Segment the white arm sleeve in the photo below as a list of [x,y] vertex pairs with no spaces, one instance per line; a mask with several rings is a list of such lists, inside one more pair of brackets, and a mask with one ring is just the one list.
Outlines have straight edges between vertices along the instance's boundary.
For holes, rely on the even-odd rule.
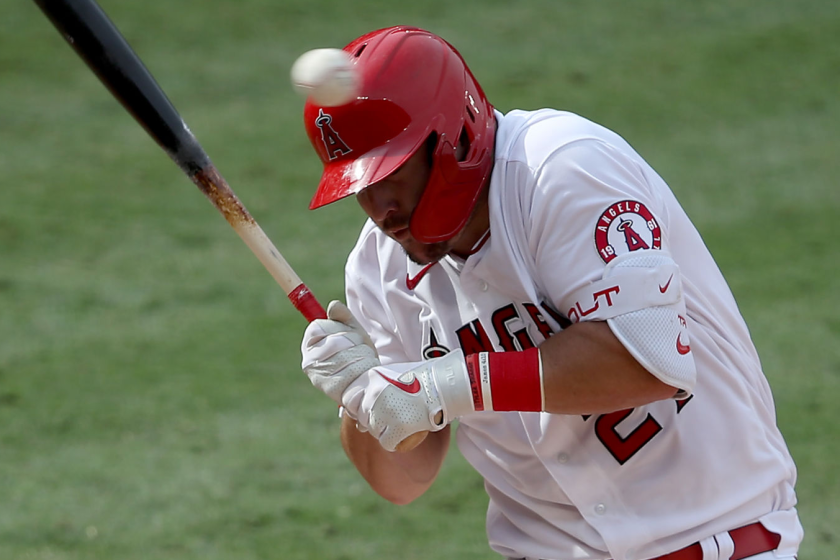
[[685,304],[683,299],[679,268],[667,252],[656,250],[640,250],[620,255],[606,266],[602,280],[594,282],[575,292],[571,300],[575,302],[566,314],[575,323],[581,320],[605,320],[617,338],[643,367],[664,383],[680,389],[675,398],[682,399],[692,392],[696,379],[695,363],[690,348],[690,340],[685,318]]

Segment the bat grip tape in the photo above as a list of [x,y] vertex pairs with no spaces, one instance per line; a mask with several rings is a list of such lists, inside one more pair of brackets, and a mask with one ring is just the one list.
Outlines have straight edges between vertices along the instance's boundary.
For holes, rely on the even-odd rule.
[[322,305],[317,300],[305,284],[301,283],[288,294],[288,298],[297,310],[305,317],[307,321],[311,322],[317,319],[326,319],[327,315]]

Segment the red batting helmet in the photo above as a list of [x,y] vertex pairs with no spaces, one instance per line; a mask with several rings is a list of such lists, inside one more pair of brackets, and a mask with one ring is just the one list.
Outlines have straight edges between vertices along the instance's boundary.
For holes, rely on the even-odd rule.
[[[492,168],[495,127],[493,108],[458,52],[442,38],[418,28],[400,26],[374,31],[353,41],[343,49],[351,55],[360,80],[360,90],[355,100],[338,107],[321,106],[308,99],[304,109],[305,126],[311,142],[324,164],[324,172],[309,208],[314,209],[358,192],[390,175],[435,133],[437,141],[433,152],[430,179],[411,218],[410,229],[416,240],[428,243],[449,239],[464,227],[478,198],[479,193]],[[463,132],[469,141],[469,149],[463,160],[456,160],[455,151]]]

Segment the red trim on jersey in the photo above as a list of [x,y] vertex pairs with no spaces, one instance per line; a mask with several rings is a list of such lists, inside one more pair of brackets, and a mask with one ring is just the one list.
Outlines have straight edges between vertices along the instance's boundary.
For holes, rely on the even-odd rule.
[[427,265],[418,272],[413,278],[407,273],[406,276],[406,286],[408,290],[413,291],[419,283],[429,269],[433,267],[438,262],[434,262]]
[[490,236],[490,230],[488,229],[477,242],[467,254],[469,256],[476,254],[485,244],[489,240]]

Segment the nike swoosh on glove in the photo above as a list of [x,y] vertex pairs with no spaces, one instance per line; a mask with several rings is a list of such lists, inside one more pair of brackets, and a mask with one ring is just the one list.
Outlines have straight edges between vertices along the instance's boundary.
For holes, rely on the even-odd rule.
[[456,418],[474,412],[472,393],[462,350],[458,349],[444,356],[424,362],[396,364],[375,367],[358,377],[344,393],[343,404],[347,412],[356,419],[359,430],[370,432],[387,451],[394,451],[399,443],[414,433],[425,431],[439,431]]
[[327,308],[328,319],[318,319],[309,324],[305,331],[301,345],[302,359],[302,368],[309,378],[312,384],[338,404],[341,404],[342,394],[357,378],[372,368],[380,365],[380,361],[370,338],[346,306],[338,301],[332,301]]

